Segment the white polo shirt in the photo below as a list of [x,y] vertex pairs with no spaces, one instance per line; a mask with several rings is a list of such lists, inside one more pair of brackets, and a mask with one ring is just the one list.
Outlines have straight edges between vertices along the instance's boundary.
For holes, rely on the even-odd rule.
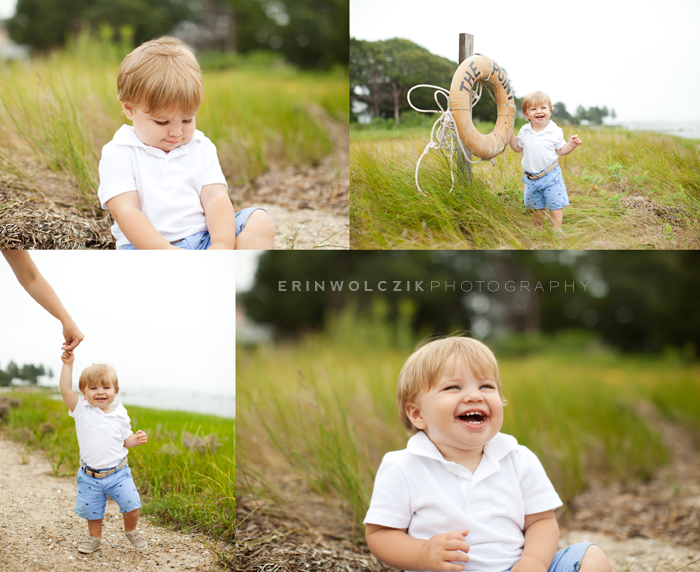
[[523,154],[522,165],[524,170],[532,174],[537,173],[545,169],[554,163],[558,158],[557,150],[563,147],[566,143],[563,135],[563,131],[554,121],[550,120],[543,130],[539,132],[535,132],[530,123],[523,126],[520,130],[517,138],[518,144],[523,150]]
[[115,467],[128,454],[128,449],[124,446],[124,442],[132,433],[130,419],[126,410],[121,403],[112,402],[113,411],[105,414],[101,409],[90,405],[84,397],[80,395],[75,409],[69,413],[75,420],[81,460],[91,468],[96,469],[103,469]]
[[[171,243],[207,229],[200,197],[201,190],[205,185],[217,183],[227,185],[219,163],[215,146],[200,130],[195,130],[193,137],[189,142],[167,153],[157,148],[145,145],[135,133],[132,126],[123,125],[116,133],[112,141],[103,147],[99,168],[100,180],[98,195],[102,207],[106,208],[107,201],[126,192],[137,191],[141,210],[161,235]],[[116,223],[111,228],[117,243],[117,248],[130,243]]]
[[560,507],[562,503],[537,457],[527,448],[518,444],[514,437],[499,433],[485,445],[481,462],[473,474],[462,466],[446,460],[425,433],[421,431],[409,439],[406,449],[385,454],[377,473],[370,506],[364,522],[399,529],[406,529],[409,536],[426,540],[437,534],[466,529],[470,531],[465,540],[470,546],[469,557],[465,570],[484,572],[501,572],[510,568],[520,559],[524,542],[524,516]]

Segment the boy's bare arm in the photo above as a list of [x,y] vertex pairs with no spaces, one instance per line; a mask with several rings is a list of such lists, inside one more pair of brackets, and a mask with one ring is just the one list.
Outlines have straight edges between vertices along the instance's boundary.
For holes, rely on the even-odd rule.
[[179,249],[168,242],[155,228],[145,215],[140,211],[140,204],[137,191],[133,191],[118,195],[107,201],[106,205],[115,220],[132,245],[139,249]]
[[59,387],[63,401],[72,413],[78,402],[78,395],[72,388],[72,373],[73,369],[74,355],[72,351],[64,351],[61,357],[63,364],[61,371],[59,383]]
[[512,569],[512,572],[544,572],[548,570],[557,548],[559,536],[559,527],[553,510],[526,515],[524,529],[525,535],[524,548],[520,559]]
[[236,240],[235,227],[235,213],[227,192],[226,186],[222,184],[211,184],[203,187],[200,196],[201,203],[204,210],[207,227],[211,240],[211,244],[210,249],[234,249]]
[[559,156],[567,155],[577,148],[582,142],[578,135],[573,135],[568,143],[567,143],[561,148],[556,151]]
[[147,443],[147,435],[143,430],[138,430],[135,434],[131,434],[124,442],[124,447],[128,448],[132,448]]
[[465,566],[452,564],[452,561],[459,562],[468,562],[469,558],[465,553],[469,551],[469,545],[464,541],[464,537],[468,534],[468,530],[456,531],[436,535],[427,540],[420,539],[409,536],[405,530],[390,528],[372,524],[368,524],[366,528],[366,540],[371,552],[383,562],[395,568],[403,570],[463,571]]
[[66,309],[53,289],[37,268],[27,251],[18,250],[2,252],[19,282],[31,297],[52,315],[60,321],[63,326],[63,332],[65,343],[62,350],[74,350],[84,338],[84,336]]
[[510,147],[517,153],[519,153],[523,151],[523,150],[518,143],[517,139],[513,133],[510,138],[509,143]]

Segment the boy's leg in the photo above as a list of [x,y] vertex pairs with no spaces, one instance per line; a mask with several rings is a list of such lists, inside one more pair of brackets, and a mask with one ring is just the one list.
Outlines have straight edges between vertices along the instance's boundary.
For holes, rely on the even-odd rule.
[[130,532],[136,529],[138,523],[139,509],[136,509],[130,512],[123,513],[124,521],[124,526],[125,532]]
[[101,539],[102,530],[103,526],[103,518],[98,520],[88,520],[88,525],[89,535]]
[[270,215],[264,210],[260,209],[256,209],[248,216],[243,229],[236,237],[236,242],[235,249],[240,250],[268,250],[273,248],[274,244],[275,227]]
[[539,226],[543,226],[543,222],[546,218],[545,209],[534,209],[533,212],[535,225]]
[[555,229],[560,229],[562,224],[563,216],[563,208],[559,208],[561,209],[551,210],[550,214],[552,222]]
[[590,545],[586,551],[580,563],[579,572],[612,572],[612,567],[609,560],[603,551],[596,545]]

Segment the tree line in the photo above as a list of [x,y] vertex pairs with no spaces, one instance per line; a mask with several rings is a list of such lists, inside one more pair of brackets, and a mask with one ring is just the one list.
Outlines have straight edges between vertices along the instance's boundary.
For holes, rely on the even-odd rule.
[[[393,119],[395,125],[400,124],[401,114],[411,110],[407,100],[408,91],[415,85],[429,84],[449,89],[458,64],[454,61],[433,54],[425,48],[407,39],[396,38],[374,42],[350,38],[350,91],[351,109],[359,103],[375,118]],[[583,121],[600,125],[605,117],[616,117],[614,110],[610,112],[606,108],[579,106],[575,114],[570,114],[563,103],[559,102],[554,105],[553,118],[561,123],[579,124]],[[495,122],[497,117],[497,105],[484,89],[480,101],[472,110],[474,120]],[[432,90],[424,87],[411,93],[411,100],[419,109],[436,109]],[[516,97],[516,108],[520,114],[522,98]],[[351,113],[351,121],[358,121],[358,113]]]
[[10,361],[6,369],[0,369],[0,386],[10,386],[14,379],[22,380],[32,385],[37,385],[39,377],[46,375],[50,378],[53,378],[53,372],[50,368],[47,372],[43,365],[26,364],[19,367],[14,361]]
[[7,28],[13,41],[29,46],[35,51],[46,51],[64,46],[68,38],[74,36],[86,27],[96,31],[107,22],[114,31],[115,41],[123,37],[126,29],[135,46],[151,39],[171,33],[178,24],[190,23],[193,46],[199,49],[246,54],[259,51],[269,51],[282,54],[287,61],[302,68],[327,69],[335,65],[347,66],[348,54],[349,0],[18,0],[15,15],[7,21]]
[[[676,348],[694,356],[700,356],[700,306],[697,302],[697,293],[700,289],[700,254],[692,251],[662,252],[398,252],[392,253],[365,251],[342,252],[326,251],[311,257],[289,251],[283,257],[268,252],[261,256],[253,288],[240,297],[250,317],[259,322],[274,325],[279,335],[293,337],[312,328],[321,329],[331,316],[353,303],[360,311],[368,311],[379,298],[389,309],[387,320],[399,321],[401,307],[407,303],[414,308],[410,324],[413,333],[430,332],[447,334],[456,330],[476,331],[481,323],[484,336],[497,336],[501,333],[528,334],[555,334],[572,330],[583,330],[599,336],[604,342],[623,351],[650,353]],[[344,283],[343,290],[331,288],[331,282]],[[300,292],[293,292],[293,280],[299,281]],[[279,281],[286,281],[286,291],[280,292]],[[324,290],[316,289],[316,282],[326,285]],[[385,280],[382,292],[377,284]],[[440,285],[432,290],[431,281]]]

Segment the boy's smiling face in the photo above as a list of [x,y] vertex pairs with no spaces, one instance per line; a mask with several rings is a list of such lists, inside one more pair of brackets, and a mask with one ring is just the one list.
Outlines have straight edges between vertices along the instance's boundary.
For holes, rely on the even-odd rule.
[[102,381],[98,383],[89,384],[82,392],[89,405],[96,407],[109,413],[110,407],[116,396],[117,391],[111,383]]
[[144,144],[157,148],[167,153],[178,147],[187,143],[192,139],[196,126],[195,115],[184,115],[179,112],[163,112],[153,115],[145,113],[141,108],[122,103],[122,107],[127,118],[132,120],[135,133]]
[[531,105],[526,111],[525,114],[526,118],[530,121],[532,126],[537,130],[544,128],[548,124],[553,110],[544,102]]
[[456,462],[482,454],[484,445],[500,431],[503,423],[503,404],[496,380],[478,380],[465,361],[452,356],[445,364],[434,386],[427,391],[420,393],[415,402],[406,405],[407,415],[415,427],[424,431],[447,460]]

